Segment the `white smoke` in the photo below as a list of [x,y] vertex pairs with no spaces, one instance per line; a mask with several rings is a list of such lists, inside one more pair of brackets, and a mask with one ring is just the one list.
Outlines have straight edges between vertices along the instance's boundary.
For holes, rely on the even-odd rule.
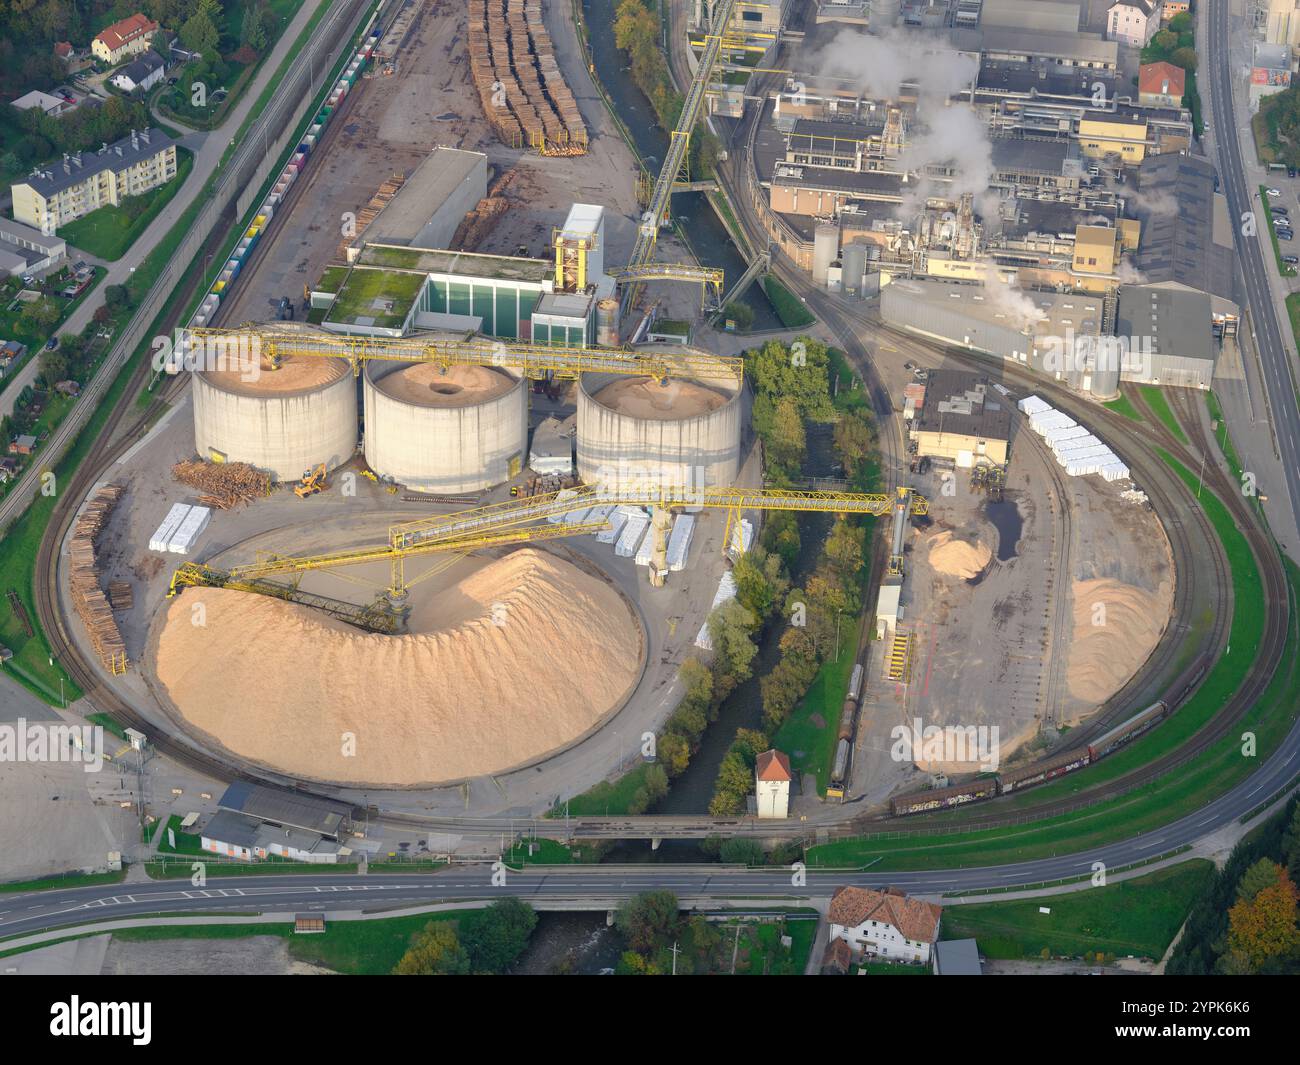
[[1035,303],[1031,296],[1014,281],[1004,280],[997,264],[991,260],[984,260],[985,274],[985,297],[997,310],[1006,315],[1015,329],[1022,332],[1032,332],[1037,323],[1047,318],[1047,314]]
[[950,168],[955,174],[945,193],[955,199],[968,192],[976,196],[976,208],[983,217],[996,205],[996,196],[988,196],[994,173],[988,128],[966,102],[952,102],[952,96],[968,87],[978,77],[978,58],[952,49],[943,37],[892,28],[878,35],[842,31],[828,44],[803,57],[800,65],[819,74],[849,80],[856,91],[874,99],[893,100],[901,96],[905,86],[917,96],[916,112],[899,165],[908,174],[898,215],[905,218],[917,214],[933,190],[934,181],[923,173],[930,166]]

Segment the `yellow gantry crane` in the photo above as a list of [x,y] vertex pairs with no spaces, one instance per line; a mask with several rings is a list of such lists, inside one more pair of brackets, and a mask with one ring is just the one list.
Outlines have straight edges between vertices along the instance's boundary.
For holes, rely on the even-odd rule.
[[[677,507],[701,507],[728,510],[728,529],[741,510],[822,512],[881,515],[891,512],[897,496],[814,490],[725,487],[700,488],[652,486],[636,487],[591,485],[486,505],[390,526],[387,543],[312,555],[267,555],[251,563],[223,569],[185,562],[173,573],[169,597],[190,586],[222,587],[256,592],[320,607],[333,615],[375,632],[398,632],[411,581],[406,580],[405,563],[408,558],[444,552],[463,553],[481,548],[537,542],[601,530],[608,524],[605,514],[591,521],[589,513],[598,508],[625,505],[650,507],[655,515],[656,550],[651,565],[652,582],[661,584],[666,573],[667,514]],[[388,563],[391,576],[384,600],[363,608],[297,592],[296,584],[280,584],[269,579],[278,576],[297,581],[304,572],[376,562]],[[908,506],[912,514],[927,514],[929,505],[923,497],[910,492]],[[551,522],[579,512],[588,515],[584,520]]]
[[662,345],[623,349],[550,346],[471,335],[461,338],[427,337],[373,338],[250,324],[234,328],[196,328],[188,331],[192,355],[196,346],[204,346],[196,365],[256,369],[264,359],[274,371],[285,357],[320,357],[345,359],[357,375],[365,361],[376,360],[435,364],[445,370],[453,366],[493,366],[514,371],[527,378],[576,378],[585,373],[610,373],[648,376],[660,382],[670,377],[739,382],[743,376],[743,359],[736,356],[721,356],[692,346],[664,352]]

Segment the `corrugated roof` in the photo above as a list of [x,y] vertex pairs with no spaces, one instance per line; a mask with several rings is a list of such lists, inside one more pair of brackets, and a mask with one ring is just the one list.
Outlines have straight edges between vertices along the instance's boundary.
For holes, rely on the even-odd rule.
[[221,809],[244,814],[263,820],[328,836],[337,836],[344,823],[350,819],[351,807],[345,803],[309,796],[285,792],[237,780],[229,786],[218,804]]

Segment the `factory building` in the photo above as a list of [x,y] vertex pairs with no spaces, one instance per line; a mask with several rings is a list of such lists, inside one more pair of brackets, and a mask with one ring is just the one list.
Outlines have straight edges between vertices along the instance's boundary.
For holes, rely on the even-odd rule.
[[909,440],[917,455],[952,462],[958,469],[981,465],[1005,466],[1008,458],[1011,416],[1010,406],[978,375],[957,371],[937,370],[931,372],[926,383],[924,399],[910,423]]
[[1202,292],[1169,287],[1142,285],[1126,285],[1120,291],[1118,305],[1118,335],[1126,341],[1131,353],[1121,377],[1125,380],[1170,386],[1208,389],[1211,385],[1221,346],[1206,323],[1213,317],[1216,298]]

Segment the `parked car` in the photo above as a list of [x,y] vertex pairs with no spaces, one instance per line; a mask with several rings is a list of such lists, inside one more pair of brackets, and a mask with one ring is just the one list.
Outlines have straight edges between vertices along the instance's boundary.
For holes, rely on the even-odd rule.
[[1292,255],[1283,255],[1281,261],[1285,264],[1294,266],[1295,265],[1300,265],[1300,256]]
[[1266,191],[1268,196],[1272,197],[1276,197],[1281,195],[1281,191],[1279,189],[1270,187]]
[[1294,179],[1297,175],[1297,169],[1292,166],[1288,166],[1288,177]]
[[52,337],[45,343],[45,350],[50,351],[54,350],[58,345],[58,337]]
[[1288,241],[1292,241],[1294,234],[1290,231],[1277,232],[1277,236],[1279,240]]

